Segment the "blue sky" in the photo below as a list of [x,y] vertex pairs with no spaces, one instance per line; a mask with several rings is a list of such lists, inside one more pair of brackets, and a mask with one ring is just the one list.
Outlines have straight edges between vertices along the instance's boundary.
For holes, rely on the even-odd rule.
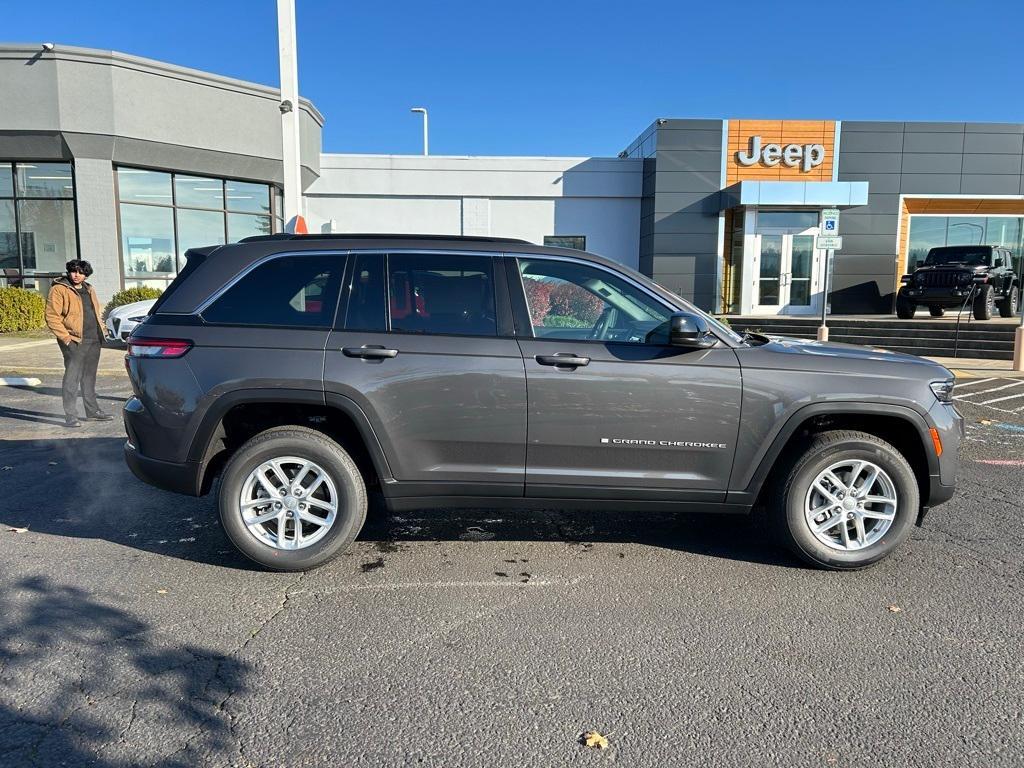
[[[337,152],[419,153],[420,121],[408,108],[427,105],[431,116],[431,151],[435,154],[534,155],[615,155],[657,117],[707,117],[950,120],[1024,122],[1023,62],[1016,39],[1024,23],[1024,2],[887,0],[763,2],[700,0],[621,2],[560,0],[372,2],[297,0],[300,90],[326,115],[323,150]],[[275,0],[7,1],[3,5],[0,35],[6,42],[44,42],[113,49],[272,85],[277,83]]]

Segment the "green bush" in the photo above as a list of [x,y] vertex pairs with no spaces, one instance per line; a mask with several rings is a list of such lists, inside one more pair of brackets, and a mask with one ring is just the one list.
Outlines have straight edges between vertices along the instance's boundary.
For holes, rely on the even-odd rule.
[[163,291],[152,287],[135,287],[122,290],[114,294],[110,301],[104,307],[102,315],[104,320],[114,308],[140,301],[155,299],[161,295]]
[[591,327],[578,318],[561,315],[547,315],[543,320],[543,327],[552,328],[582,328]]
[[38,329],[44,326],[45,300],[41,294],[35,291],[14,287],[0,287],[0,332],[18,332]]

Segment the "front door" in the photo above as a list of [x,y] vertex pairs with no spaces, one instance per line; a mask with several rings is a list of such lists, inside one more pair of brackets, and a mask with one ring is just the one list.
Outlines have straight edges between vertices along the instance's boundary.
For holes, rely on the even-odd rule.
[[754,237],[754,251],[753,270],[754,278],[752,309],[752,314],[783,314],[790,315],[813,314],[820,309],[819,274],[820,270],[819,253],[814,247],[815,231],[761,230]]
[[711,349],[685,349],[667,345],[667,321],[673,310],[638,285],[607,269],[569,259],[519,257],[517,279],[509,279],[514,291],[523,286],[531,328],[519,330],[529,394],[526,496],[544,498],[574,497],[721,502],[724,498],[731,469],[740,413],[741,377],[735,352],[723,343]]

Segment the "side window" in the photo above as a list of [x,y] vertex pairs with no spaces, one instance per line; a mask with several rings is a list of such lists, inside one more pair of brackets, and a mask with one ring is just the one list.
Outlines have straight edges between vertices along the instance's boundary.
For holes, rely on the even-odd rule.
[[493,276],[493,259],[482,256],[454,254],[403,254],[388,255],[388,301],[391,330],[398,332],[484,336],[497,336]]
[[386,299],[386,291],[384,275],[384,254],[360,254],[353,256],[354,260],[345,326],[346,330],[385,331],[387,327],[387,320],[385,311]]
[[332,324],[346,257],[338,255],[318,255],[314,256],[286,256],[273,259],[257,267],[242,278],[202,313],[204,321],[215,324],[322,328],[328,328]]
[[535,337],[633,343],[664,343],[654,331],[665,326],[672,311],[626,281],[605,270],[573,262],[519,259],[519,267]]

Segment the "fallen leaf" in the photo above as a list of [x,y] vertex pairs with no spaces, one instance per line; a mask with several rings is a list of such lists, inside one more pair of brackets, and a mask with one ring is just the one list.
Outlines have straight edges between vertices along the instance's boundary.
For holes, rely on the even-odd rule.
[[157,592],[157,594],[167,594],[169,590],[165,589],[158,589]]
[[888,611],[894,613],[898,613],[902,611],[902,609],[900,606],[893,604],[895,605],[889,605],[888,607]]
[[606,749],[610,746],[607,738],[597,731],[587,731],[582,735],[581,740],[584,746],[591,748]]
[[26,527],[8,527],[8,532],[19,533],[23,533],[28,532],[29,529]]
[[58,464],[58,462],[54,461],[50,461],[49,464],[49,466],[57,466]]
[[994,423],[994,421],[990,419],[983,419],[978,422],[983,425],[990,425]]
[[8,465],[6,465],[2,467],[3,472],[4,471],[8,471],[13,470],[13,467]]

